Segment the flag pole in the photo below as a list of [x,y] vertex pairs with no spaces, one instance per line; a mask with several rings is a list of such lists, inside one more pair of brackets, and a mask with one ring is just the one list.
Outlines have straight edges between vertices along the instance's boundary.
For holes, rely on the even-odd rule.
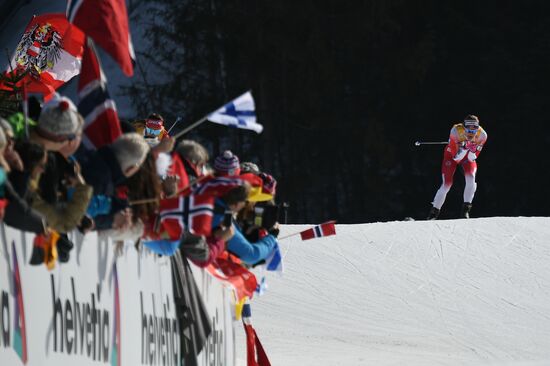
[[207,121],[209,114],[203,117],[186,128],[179,132],[175,135],[172,137],[175,139],[177,139],[197,126],[201,124],[206,121]]
[[129,205],[138,205],[143,204],[154,203],[159,201],[159,198],[148,198],[144,199],[133,200],[128,201]]
[[298,232],[297,232],[287,235],[286,235],[282,237],[278,237],[277,240],[279,241],[295,236],[299,235],[303,230]]
[[[183,130],[177,133],[173,138],[176,139],[182,136],[189,131],[194,128],[208,120],[208,118],[213,112],[206,115],[194,123]],[[224,107],[225,106],[229,103],[232,101],[230,101],[225,103],[219,108],[217,110]],[[245,95],[247,92],[251,92],[252,90],[251,89],[244,93]]]
[[24,118],[25,133],[26,139],[29,139],[30,132],[29,131],[29,120],[28,122],[29,116],[28,99],[25,82],[24,84],[23,82],[22,89],[22,106]]

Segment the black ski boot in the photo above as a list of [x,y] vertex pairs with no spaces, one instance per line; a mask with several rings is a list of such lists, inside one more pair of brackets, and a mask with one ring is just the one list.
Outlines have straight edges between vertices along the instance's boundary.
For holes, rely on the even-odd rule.
[[440,213],[440,210],[432,206],[432,208],[430,210],[429,214],[427,218],[427,220],[436,220],[438,217]]
[[466,202],[464,203],[463,203],[461,212],[460,217],[461,218],[469,219],[470,217],[470,211],[472,207],[472,204],[470,203]]

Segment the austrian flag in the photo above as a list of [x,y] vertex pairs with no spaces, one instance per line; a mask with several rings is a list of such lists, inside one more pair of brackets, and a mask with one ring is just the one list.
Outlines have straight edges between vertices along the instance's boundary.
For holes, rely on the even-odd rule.
[[64,14],[54,13],[33,17],[25,30],[21,40],[18,45],[11,63],[9,71],[20,72],[28,72],[21,82],[25,85],[28,92],[34,92],[50,96],[58,88],[80,72],[81,62],[85,37],[82,31],[70,24]]
[[318,225],[310,229],[305,230],[300,233],[302,240],[307,240],[327,236],[334,235],[336,234],[335,225],[335,221],[331,221]]

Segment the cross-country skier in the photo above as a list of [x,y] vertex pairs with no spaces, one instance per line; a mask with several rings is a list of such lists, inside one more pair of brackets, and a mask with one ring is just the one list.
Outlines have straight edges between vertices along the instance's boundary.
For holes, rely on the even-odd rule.
[[462,123],[456,124],[451,128],[449,142],[445,147],[442,165],[442,184],[436,194],[432,203],[432,207],[429,213],[428,219],[433,220],[437,219],[447,194],[453,183],[453,178],[457,165],[461,165],[463,169],[465,178],[464,201],[460,216],[462,218],[469,218],[469,214],[472,207],[472,202],[477,186],[475,179],[477,168],[476,160],[480,153],[483,146],[487,139],[487,134],[484,129],[480,126],[478,117],[474,115],[467,115]]

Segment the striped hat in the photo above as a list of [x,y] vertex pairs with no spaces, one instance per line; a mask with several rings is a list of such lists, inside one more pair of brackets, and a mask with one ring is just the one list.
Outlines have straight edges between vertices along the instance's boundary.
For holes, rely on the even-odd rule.
[[219,156],[215,158],[214,164],[214,168],[217,175],[222,176],[231,176],[240,174],[240,165],[238,157],[228,150],[226,150]]

